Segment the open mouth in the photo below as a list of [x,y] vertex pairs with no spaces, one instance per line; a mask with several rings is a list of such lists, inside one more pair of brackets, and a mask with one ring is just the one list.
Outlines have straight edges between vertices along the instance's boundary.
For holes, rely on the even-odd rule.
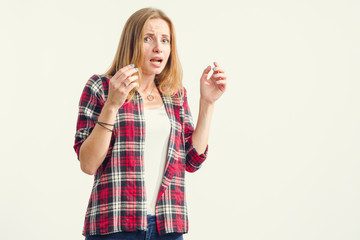
[[154,58],[149,60],[151,61],[149,62],[153,62],[162,63],[163,59],[159,58]]

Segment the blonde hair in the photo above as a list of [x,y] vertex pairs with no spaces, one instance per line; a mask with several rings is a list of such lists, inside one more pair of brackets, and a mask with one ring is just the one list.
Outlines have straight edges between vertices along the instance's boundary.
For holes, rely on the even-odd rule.
[[[166,96],[173,96],[180,91],[182,97],[183,94],[182,75],[182,67],[177,53],[175,32],[173,24],[167,15],[161,10],[154,8],[144,8],[133,13],[127,21],[123,29],[116,54],[110,69],[104,74],[114,76],[118,70],[130,64],[134,64],[139,69],[138,73],[139,77],[139,86],[141,83],[141,78],[142,74],[141,69],[144,59],[143,43],[144,33],[144,27],[150,19],[162,19],[168,23],[170,31],[171,52],[166,65],[162,72],[156,76],[156,82],[161,92]],[[127,99],[131,100],[135,92],[134,88],[129,94]]]

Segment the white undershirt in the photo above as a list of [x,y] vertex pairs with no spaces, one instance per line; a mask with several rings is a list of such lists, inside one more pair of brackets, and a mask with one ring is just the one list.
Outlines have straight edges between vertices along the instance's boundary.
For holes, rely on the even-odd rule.
[[144,112],[146,124],[145,129],[146,129],[145,140],[144,160],[145,170],[145,182],[147,201],[147,206],[148,214],[155,215],[155,207],[158,194],[161,184],[164,173],[164,171],[167,154],[168,145],[170,133],[170,121],[167,115],[164,105],[159,108],[155,109],[145,109]]

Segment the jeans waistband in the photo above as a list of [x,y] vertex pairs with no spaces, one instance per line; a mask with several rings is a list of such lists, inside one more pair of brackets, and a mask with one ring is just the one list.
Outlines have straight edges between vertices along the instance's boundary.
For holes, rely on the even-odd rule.
[[148,214],[147,217],[148,224],[149,223],[156,223],[156,217],[157,216]]

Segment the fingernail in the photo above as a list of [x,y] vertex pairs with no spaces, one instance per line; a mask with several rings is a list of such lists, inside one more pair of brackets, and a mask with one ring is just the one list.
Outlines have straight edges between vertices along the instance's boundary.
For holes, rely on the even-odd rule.
[[217,70],[217,67],[214,67],[213,70]]
[[215,61],[214,64],[218,65],[217,61],[216,63]]
[[221,82],[217,81],[215,82],[218,84]]
[[135,71],[138,71],[138,68],[135,68]]
[[131,67],[134,67],[134,64],[131,64]]
[[219,75],[215,74],[214,77],[217,77]]

